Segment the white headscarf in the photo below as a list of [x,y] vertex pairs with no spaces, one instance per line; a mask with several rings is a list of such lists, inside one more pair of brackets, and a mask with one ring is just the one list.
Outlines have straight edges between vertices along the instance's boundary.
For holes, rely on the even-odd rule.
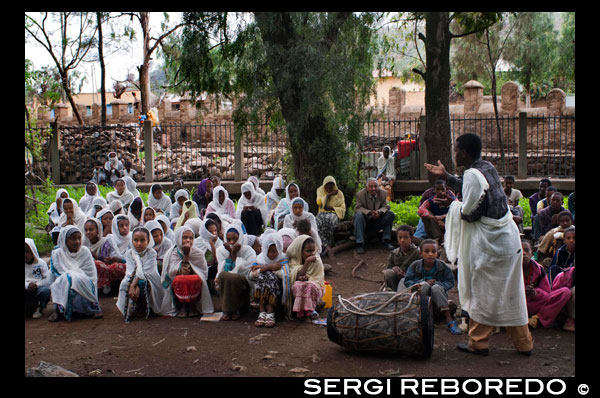
[[168,238],[165,235],[161,225],[157,220],[151,220],[144,225],[151,233],[155,230],[160,230],[161,234],[162,234],[163,238],[160,244],[154,243],[153,249],[157,252],[157,259],[162,260],[167,251],[173,246],[173,242]]
[[[228,192],[223,186],[219,185],[213,189],[213,198],[211,202],[210,201],[210,206],[214,209],[216,213],[221,214],[225,213],[225,207],[229,199],[229,195]],[[219,201],[219,192],[220,192],[223,191],[225,196],[225,198],[222,204]]]
[[[175,233],[175,245],[165,254],[161,278],[163,288],[167,289],[161,310],[161,315],[168,315],[172,316],[176,315],[175,301],[171,286],[172,282],[175,278],[180,268],[183,259],[182,238],[184,231],[194,231],[186,225],[179,228]],[[190,250],[189,259],[190,265],[196,275],[198,275],[202,281],[201,294],[200,300],[195,302],[196,307],[201,313],[206,314],[214,312],[211,295],[206,282],[208,275],[208,269],[204,254],[200,249],[193,246]]]
[[[284,228],[294,228],[293,226],[294,222],[298,223],[297,222],[303,219],[308,219],[310,223],[311,227],[310,236],[315,240],[317,248],[317,252],[320,253],[322,248],[322,242],[320,237],[318,233],[318,227],[316,223],[316,220],[313,214],[308,212],[304,208],[301,216],[296,216],[292,210],[289,214],[285,216],[284,221]],[[292,200],[292,209],[294,204],[300,203],[301,204],[306,203],[302,198],[298,197]]]
[[113,218],[112,222],[112,226],[111,233],[106,237],[110,240],[114,250],[121,256],[124,256],[130,245],[130,242],[132,235],[131,229],[126,236],[121,236],[118,226],[118,222],[120,218],[124,218],[129,222],[127,216],[122,215],[118,215]]
[[250,176],[247,181],[251,182],[253,183],[255,192],[260,194],[264,196],[265,194],[264,190],[262,188],[261,189],[259,183],[260,185],[259,179],[255,176]]
[[94,217],[95,214],[97,214],[95,208],[96,206],[101,207],[101,210],[107,208],[108,206],[107,200],[100,196],[95,196],[91,201],[86,212],[85,212],[87,217]]
[[[198,234],[193,244],[204,252],[205,254],[207,250],[211,250],[210,240],[216,236],[211,233],[207,228],[206,224],[210,218],[205,218],[204,220],[200,220],[200,223],[195,223],[198,227]],[[215,249],[217,249],[223,245],[223,241],[217,237],[215,244]],[[195,228],[192,228],[194,231],[196,234]],[[223,231],[224,236],[225,238],[225,231]],[[227,223],[227,227],[231,226]]]
[[[107,207],[114,214],[112,215],[127,215],[127,211],[123,210],[123,205],[120,200],[114,200],[113,202],[109,203]],[[122,211],[118,214],[117,213],[120,209]]]
[[[241,189],[242,195],[239,200],[237,206],[236,214],[236,218],[241,219],[241,215],[244,207],[247,206],[253,206],[258,209],[261,213],[262,219],[265,226],[267,225],[267,212],[266,205],[264,201],[264,196],[256,192],[254,188],[254,184],[251,182],[247,182],[242,185]],[[251,192],[251,198],[247,199],[244,194],[246,192]]]
[[143,207],[142,211],[141,224],[143,226],[147,224],[148,223],[144,221],[145,217],[145,214],[147,210],[151,210],[153,212],[154,216],[154,217],[151,221],[155,219],[156,219],[157,215],[158,215],[156,211],[153,207],[149,206],[145,206],[147,207]]
[[[118,299],[116,304],[120,312],[124,314],[127,291],[127,287],[134,271],[136,277],[150,284],[150,294],[148,297],[150,308],[156,313],[160,312],[165,293],[161,285],[160,275],[159,275],[156,261],[157,257],[155,250],[153,249],[154,243],[151,232],[145,227],[139,226],[132,231],[130,239],[130,247],[125,254],[126,266],[126,274],[120,285]],[[139,230],[147,232],[149,238],[149,242],[147,246],[142,252],[138,252],[133,245],[133,234]]]
[[74,218],[74,222],[81,232],[84,230],[84,225],[86,220],[86,216],[81,210],[78,206],[77,201],[72,198],[66,198],[61,201],[61,214],[58,225],[62,227],[66,226],[67,217],[64,211],[64,204],[67,199],[73,204]]
[[[247,277],[251,266],[256,261],[256,254],[252,248],[246,244],[246,236],[243,232],[242,228],[239,225],[231,224],[224,233],[226,239],[227,232],[234,231],[238,234],[238,239],[235,244],[239,243],[241,247],[237,253],[237,255],[234,268],[230,272],[239,274]],[[218,247],[216,257],[217,257],[218,265],[217,277],[225,268],[227,259],[230,258],[231,253],[223,246],[219,248]],[[248,281],[251,287],[251,298],[253,295],[254,287],[254,283],[249,280]]]
[[[115,184],[120,180],[124,182],[125,186],[122,194],[120,196],[116,189],[108,193],[106,198],[108,203],[111,204],[113,201],[118,200],[120,201],[122,206],[129,205],[134,198],[133,193],[129,192],[126,180],[123,178],[118,178],[115,180]],[[114,212],[115,209],[111,208]]]
[[56,279],[54,281],[51,286],[51,291],[52,301],[65,307],[66,313],[70,312],[68,308],[69,302],[69,289],[73,289],[85,299],[94,303],[98,302],[97,292],[96,288],[97,282],[97,272],[92,254],[88,248],[82,245],[77,252],[71,252],[67,246],[66,241],[68,237],[77,232],[82,233],[78,227],[70,225],[61,228],[58,238],[58,248],[54,249],[51,255],[51,270]]
[[[289,190],[291,186],[296,186],[298,193],[298,197],[300,197],[300,190],[299,186],[295,183],[289,183],[285,189],[285,193],[286,197],[280,200],[275,211],[274,218],[275,224],[273,227],[278,230],[279,221],[283,219],[287,214],[291,213],[292,206],[290,197]],[[309,205],[305,200],[305,205],[304,210],[308,212],[309,210]]]
[[[298,235],[297,231],[291,228],[285,228],[285,227],[277,231],[277,232],[281,237],[284,244],[284,249],[287,249],[289,246]],[[285,237],[288,237],[288,241],[286,246],[285,242],[286,241]]]
[[266,194],[267,205],[268,209],[270,209],[274,206],[268,201],[270,201],[274,202],[275,206],[278,204],[281,198],[280,197],[277,193],[278,188],[279,189],[285,189],[285,182],[282,177],[276,177],[273,181],[272,187],[270,191]]
[[178,198],[181,197],[185,197],[186,200],[189,200],[189,194],[187,190],[183,189],[178,189],[180,190],[177,190],[174,196],[175,200],[171,205],[170,216],[169,216],[171,220],[177,219],[180,215],[181,207],[178,202]]
[[127,190],[131,193],[133,194],[134,198],[140,196],[140,192],[136,189],[137,183],[129,176],[125,176],[121,178],[124,180]]
[[95,243],[91,243],[87,236],[84,229],[82,240],[82,244],[90,249],[91,252],[97,256],[98,252],[102,247],[106,241],[108,237],[103,237],[103,226],[100,219],[93,217],[89,217],[85,223],[91,221],[95,223],[97,227],[99,240]]
[[34,262],[31,264],[35,264],[42,263],[46,264],[44,260],[40,258],[37,248],[33,239],[29,238],[25,238],[25,244],[27,244],[32,252],[32,253],[34,257]]
[[[170,214],[172,204],[170,199],[164,192],[159,184],[153,184],[151,187],[150,192],[148,196],[148,206],[153,208],[157,210],[160,210],[168,217]],[[160,187],[161,191],[161,197],[158,199],[155,198],[152,189],[156,186]]]
[[[261,242],[262,252],[258,255],[256,260],[257,264],[262,265],[267,265],[279,262],[288,259],[283,251],[283,241],[281,237],[278,233],[270,233],[268,234],[263,234],[261,237]],[[269,249],[270,245],[275,245],[278,252],[278,256],[274,260],[270,259],[267,254]]]
[[[62,206],[61,207],[57,207],[56,201],[59,201],[58,200],[62,194],[62,193],[66,193],[68,198],[69,196],[68,191],[62,188],[61,188],[56,191],[55,198],[55,200],[50,206],[47,212],[47,213],[52,221],[55,225],[58,225],[60,217],[59,211],[60,212],[62,212]],[[61,199],[61,205],[62,205],[62,201],[65,199]]]
[[[86,184],[84,196],[80,199],[79,204],[80,209],[86,214],[89,209],[91,204],[95,197],[96,198],[101,197],[98,187],[94,182],[90,181]],[[93,196],[88,194],[87,189],[87,185],[90,185],[88,184],[93,184],[96,188],[96,192]]]

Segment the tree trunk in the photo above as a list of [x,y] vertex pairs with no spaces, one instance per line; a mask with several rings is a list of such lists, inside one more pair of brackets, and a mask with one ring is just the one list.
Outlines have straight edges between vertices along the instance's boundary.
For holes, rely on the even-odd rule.
[[101,12],[97,12],[97,20],[99,35],[98,49],[99,57],[101,72],[101,126],[104,127],[106,126],[106,101],[105,92],[106,94],[105,85],[105,65],[103,55],[103,46],[102,23],[102,16]]
[[[425,46],[426,50],[426,72],[424,77],[426,89],[425,94],[426,126],[425,141],[427,148],[427,157],[429,163],[436,164],[439,159],[449,173],[453,173],[455,168],[453,163],[449,106],[450,56],[451,34],[449,28],[450,21],[448,12],[430,12],[425,14],[426,28]],[[429,179],[432,184],[437,177],[429,173]]]
[[62,84],[66,95],[71,106],[73,113],[73,114],[77,120],[80,126],[83,125],[83,121],[76,105],[73,98],[71,90],[69,85],[67,72],[63,72],[61,75]]
[[143,64],[138,67],[139,75],[139,82],[141,98],[141,114],[144,115],[150,110],[150,94],[149,73],[150,51],[150,47],[149,43],[150,39],[149,28],[149,12],[140,12],[140,20],[142,28],[143,40]]

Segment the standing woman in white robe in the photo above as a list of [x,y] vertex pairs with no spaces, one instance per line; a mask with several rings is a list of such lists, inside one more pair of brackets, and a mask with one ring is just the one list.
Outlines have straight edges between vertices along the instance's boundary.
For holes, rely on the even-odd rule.
[[52,251],[50,262],[51,277],[53,281],[50,287],[52,300],[55,305],[55,310],[47,319],[53,323],[63,317],[67,320],[71,320],[73,314],[78,313],[99,318],[103,317],[99,304],[96,286],[97,282],[97,274],[93,257],[89,249],[82,245],[82,232],[75,225],[68,225],[61,229],[58,239],[58,247]]
[[[130,249],[125,253],[126,267],[126,273],[120,285],[118,299],[116,305],[120,312],[126,317],[127,322],[131,316],[145,316],[147,320],[151,312],[158,314],[161,308],[165,292],[162,286],[160,276],[158,272],[156,260],[157,256],[155,251],[152,247],[154,243],[152,236],[149,230],[143,226],[139,226],[133,230],[131,236]],[[127,306],[127,298],[129,295],[129,306]]]
[[85,193],[83,197],[79,201],[79,206],[83,213],[87,213],[89,209],[94,198],[101,197],[100,193],[96,184],[90,181],[86,184]]
[[239,226],[233,224],[225,231],[226,241],[222,246],[217,249],[216,257],[218,264],[218,268],[215,284],[220,295],[223,313],[222,320],[238,320],[240,316],[239,310],[248,307],[250,301],[254,294],[254,285],[248,278],[250,268],[256,259],[256,253],[251,247],[247,245],[243,232]]
[[213,313],[214,309],[207,283],[208,270],[203,252],[193,245],[194,233],[190,227],[183,225],[175,233],[175,244],[165,256],[161,278],[162,284],[166,291],[161,311],[161,315],[176,316],[181,318],[198,316],[200,313],[205,314]]
[[252,182],[247,182],[242,185],[241,189],[242,195],[237,203],[236,218],[240,219],[244,225],[246,232],[257,236],[261,234],[263,227],[267,227],[267,209],[264,200],[264,196],[256,192]]

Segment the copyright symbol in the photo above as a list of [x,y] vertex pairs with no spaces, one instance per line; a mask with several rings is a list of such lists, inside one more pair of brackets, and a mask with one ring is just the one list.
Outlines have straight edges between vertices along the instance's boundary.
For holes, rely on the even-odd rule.
[[589,393],[589,386],[586,384],[580,384],[578,387],[578,391],[580,395],[585,395]]

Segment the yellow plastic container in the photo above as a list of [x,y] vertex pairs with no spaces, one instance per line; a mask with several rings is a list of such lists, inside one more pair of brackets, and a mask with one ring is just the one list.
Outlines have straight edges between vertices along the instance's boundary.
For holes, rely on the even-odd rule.
[[325,303],[324,309],[325,308],[330,308],[332,305],[332,286],[326,280],[325,285],[325,293],[322,298],[322,299]]

